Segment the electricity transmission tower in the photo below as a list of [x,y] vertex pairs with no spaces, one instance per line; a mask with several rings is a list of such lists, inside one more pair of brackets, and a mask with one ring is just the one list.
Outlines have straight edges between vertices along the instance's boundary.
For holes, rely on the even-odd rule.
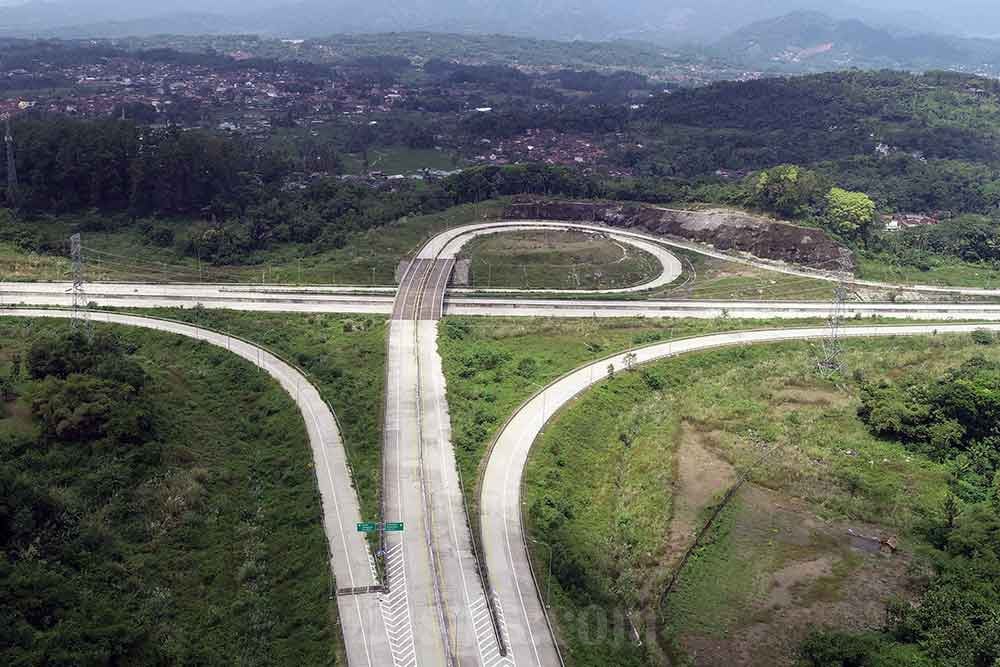
[[18,201],[18,182],[16,168],[14,143],[10,121],[10,114],[4,115],[5,127],[4,141],[6,156],[7,188],[7,199],[8,205],[12,208],[16,208]]
[[89,335],[90,331],[89,323],[86,317],[86,299],[84,289],[84,262],[81,235],[77,233],[70,237],[70,255],[72,267],[72,316],[71,325],[74,330],[78,330],[82,326]]
[[845,305],[848,292],[845,282],[840,282],[835,289],[829,320],[829,333],[823,342],[823,356],[818,365],[819,369],[830,373],[841,372],[843,368],[841,357],[842,350],[841,345],[840,331],[844,317]]

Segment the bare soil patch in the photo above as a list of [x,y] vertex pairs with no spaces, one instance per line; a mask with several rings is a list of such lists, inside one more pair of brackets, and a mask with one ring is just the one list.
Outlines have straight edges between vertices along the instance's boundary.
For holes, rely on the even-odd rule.
[[823,408],[846,405],[851,399],[844,392],[826,388],[808,387],[789,387],[776,393],[773,398],[774,405],[773,410],[778,416],[807,407],[816,407]]
[[826,627],[854,630],[877,627],[884,621],[885,599],[906,594],[910,581],[909,570],[910,556],[902,552],[888,554],[862,548],[847,530],[870,535],[886,535],[880,527],[856,523],[826,522],[811,514],[803,503],[777,492],[748,483],[740,492],[740,509],[731,538],[733,550],[759,562],[755,578],[755,590],[738,622],[713,636],[688,635],[681,638],[682,644],[695,665],[710,667],[716,665],[757,667],[795,665],[797,647],[811,630]]
[[681,438],[677,453],[676,468],[677,472],[673,514],[664,562],[668,568],[674,567],[692,543],[704,522],[703,516],[707,508],[717,502],[721,497],[736,481],[737,475],[733,466],[713,451],[718,446],[720,431],[704,430],[694,423],[686,421],[681,425]]

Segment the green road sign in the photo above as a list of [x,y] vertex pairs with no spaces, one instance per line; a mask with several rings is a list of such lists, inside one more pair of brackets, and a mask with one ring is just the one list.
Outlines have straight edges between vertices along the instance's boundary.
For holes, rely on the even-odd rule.
[[404,525],[401,521],[396,523],[384,523],[384,530],[390,532],[400,532],[404,530]]
[[369,533],[370,532],[374,532],[378,530],[379,526],[377,523],[365,522],[367,523],[357,523],[357,531]]

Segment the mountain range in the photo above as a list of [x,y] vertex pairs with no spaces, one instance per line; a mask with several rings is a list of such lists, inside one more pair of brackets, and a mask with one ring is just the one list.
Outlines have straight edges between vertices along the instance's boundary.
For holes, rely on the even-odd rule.
[[868,69],[876,68],[929,69],[1000,69],[1000,41],[988,39],[959,37],[930,33],[902,33],[874,27],[856,19],[838,20],[818,12],[795,12],[784,16],[753,23],[730,34],[712,45],[716,54],[730,61],[762,69],[784,69],[800,72],[856,67]]
[[[169,5],[153,0],[39,0],[10,5],[17,0],[0,0],[0,35],[73,38],[143,36],[155,34],[257,34],[271,37],[306,38],[348,33],[423,32],[502,34],[543,39],[596,41],[631,40],[709,53],[736,65],[767,71],[816,71],[849,67],[886,67],[919,70],[932,68],[1000,71],[1000,42],[991,39],[941,34],[950,28],[944,20],[907,9],[915,0],[881,0],[877,5],[835,4],[825,0],[700,0],[696,5],[690,0],[385,0],[172,0]],[[981,14],[981,32],[1000,31],[1000,5]],[[957,15],[980,0],[952,0]],[[852,0],[857,3],[870,3],[876,0]]]
[[[406,31],[465,32],[497,33],[549,39],[598,41],[616,39],[634,39],[663,44],[708,43],[747,24],[800,10],[824,10],[839,19],[855,17],[877,26],[891,23],[906,30],[922,31],[947,25],[940,17],[892,8],[892,3],[908,0],[854,0],[854,4],[835,4],[825,0],[575,0],[173,0],[169,4],[154,0],[29,0],[17,5],[18,0],[1,0],[0,33],[27,36],[75,37],[107,37],[165,33],[253,33],[283,37],[317,37],[336,33]],[[1000,10],[996,11],[994,28],[1000,34]],[[979,0],[953,0],[959,3]]]

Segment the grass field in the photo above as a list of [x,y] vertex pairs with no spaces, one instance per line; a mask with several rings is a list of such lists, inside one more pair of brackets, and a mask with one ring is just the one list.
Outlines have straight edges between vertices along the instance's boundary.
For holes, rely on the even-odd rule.
[[[107,439],[95,443],[42,440],[30,406],[39,384],[22,375],[14,384],[18,398],[0,403],[0,447],[3,459],[4,525],[15,530],[2,532],[4,594],[0,600],[4,624],[0,662],[7,664],[198,664],[209,665],[346,664],[337,620],[318,492],[304,425],[290,397],[250,364],[211,345],[164,333],[123,327],[113,329],[149,378],[144,389],[153,418],[140,443],[116,444]],[[0,319],[0,376],[10,378],[15,353],[24,358],[33,340],[68,329],[68,322]],[[35,546],[17,550],[6,542],[34,520]],[[41,507],[58,515],[44,521]],[[108,325],[95,325],[96,331],[112,330]]]
[[[570,665],[661,665],[665,654],[685,655],[696,664],[793,665],[794,649],[809,628],[825,625],[855,629],[882,623],[882,603],[891,595],[905,595],[913,570],[916,528],[940,513],[951,475],[946,467],[872,436],[857,416],[858,378],[879,379],[917,368],[932,377],[976,354],[1000,358],[1000,349],[976,345],[968,335],[850,341],[845,344],[846,377],[820,377],[815,371],[816,351],[810,343],[788,343],[719,350],[662,361],[604,382],[560,413],[536,443],[525,474],[525,497],[530,536],[554,548],[551,600]],[[770,451],[689,562],[665,605],[660,596],[692,536],[739,472],[748,470]],[[638,645],[629,632],[607,632],[596,641],[593,623],[582,622],[590,611],[632,620],[645,643]],[[892,558],[857,548],[846,530],[868,535],[899,535],[903,548]],[[545,572],[552,549],[534,542],[531,551],[538,572]]]
[[[377,147],[369,150],[369,171],[381,171],[388,175],[416,173],[424,169],[434,169],[448,171],[460,168],[465,165],[464,161],[456,162],[455,157],[452,153],[431,149],[414,149],[403,146],[396,147]],[[347,154],[344,160],[345,172],[353,174],[363,174],[363,165],[362,157],[358,154]]]
[[29,280],[52,281],[66,280],[70,270],[70,265],[68,259],[54,256],[23,252],[10,243],[3,241],[0,245],[0,281],[20,281]]
[[601,236],[575,231],[551,231],[547,232],[513,232],[479,237],[469,242],[463,249],[460,258],[471,260],[471,287],[484,289],[495,288],[571,289],[603,289],[627,287],[651,281],[662,272],[662,268],[653,256],[646,252]]
[[859,278],[870,280],[900,284],[915,284],[968,287],[993,288],[1000,286],[1000,267],[991,264],[963,262],[959,260],[935,260],[927,271],[912,266],[902,265],[888,261],[882,258],[860,255],[858,259],[859,265],[857,273]]

